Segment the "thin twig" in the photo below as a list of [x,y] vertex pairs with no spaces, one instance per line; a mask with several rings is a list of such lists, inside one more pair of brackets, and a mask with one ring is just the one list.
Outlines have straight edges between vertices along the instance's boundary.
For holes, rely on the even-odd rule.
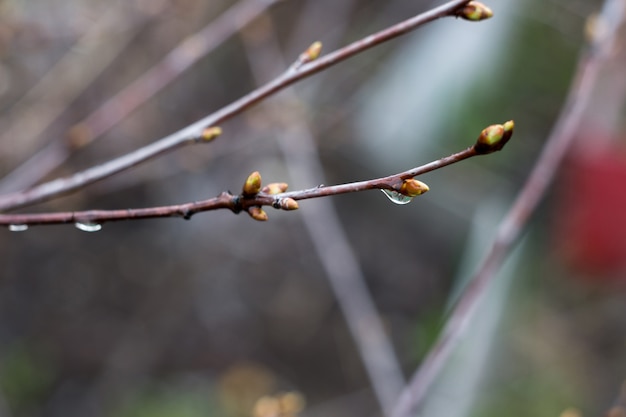
[[[400,364],[368,287],[356,256],[331,200],[322,198],[301,218],[318,256],[368,375],[370,382],[384,415],[390,413],[405,383]],[[323,181],[324,173],[312,131],[305,117],[299,112],[291,112],[276,134],[290,177],[296,183]],[[285,62],[270,17],[263,37],[255,36],[254,43],[243,33],[253,74],[257,80],[264,79],[267,73],[273,71],[265,62],[275,66]],[[293,88],[287,88],[278,102],[271,104],[275,114],[290,108],[301,108],[301,100]],[[265,42],[257,42],[258,38],[262,38]]]
[[182,41],[158,63],[125,88],[105,102],[88,116],[74,126],[75,131],[84,132],[77,143],[70,143],[69,147],[65,140],[54,140],[5,177],[0,182],[0,192],[18,188],[30,187],[66,161],[77,146],[83,147],[101,137],[200,60],[261,13],[279,0],[248,0],[237,3],[196,33],[187,37]]
[[329,186],[321,185],[313,188],[271,195],[263,192],[251,196],[235,195],[228,192],[223,192],[216,197],[201,201],[175,205],[145,208],[114,210],[96,210],[50,213],[24,214],[0,214],[0,225],[41,225],[74,223],[97,224],[114,221],[169,217],[181,217],[188,220],[193,215],[200,212],[221,209],[229,209],[235,213],[255,207],[270,206],[278,209],[283,208],[286,199],[301,200],[358,192],[372,189],[398,191],[405,180],[410,179],[414,177],[484,153],[477,150],[475,145],[462,151],[418,167],[392,175],[369,180]]
[[205,128],[215,126],[240,113],[271,95],[300,80],[325,69],[388,40],[393,39],[433,20],[452,15],[470,0],[453,0],[360,40],[308,63],[290,68],[280,76],[218,111],[170,135],[142,148],[105,163],[78,173],[72,176],[51,181],[24,191],[8,194],[0,197],[0,211],[5,211],[26,206],[72,192],[94,182],[104,179],[160,155],[186,145],[202,142],[202,133]]
[[[565,105],[554,127],[540,156],[512,207],[499,226],[496,237],[487,255],[470,281],[450,315],[440,336],[412,378],[410,384],[400,397],[392,416],[397,417],[407,417],[422,404],[435,379],[461,339],[477,307],[487,290],[494,282],[496,275],[506,256],[512,249],[531,216],[544,196],[574,138],[594,85],[602,62],[613,43],[616,25],[613,29],[597,40],[581,60]],[[605,3],[605,12],[609,7],[610,0]],[[614,20],[609,16],[603,16],[609,21]]]

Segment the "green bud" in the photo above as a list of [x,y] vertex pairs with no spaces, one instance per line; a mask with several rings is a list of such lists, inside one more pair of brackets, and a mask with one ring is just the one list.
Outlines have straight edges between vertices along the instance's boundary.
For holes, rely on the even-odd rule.
[[484,129],[479,136],[474,146],[474,148],[478,154],[486,154],[498,151],[502,149],[510,139],[512,136],[514,128],[514,123],[511,119],[502,125],[501,124],[491,125]]
[[488,19],[492,17],[493,13],[491,9],[482,3],[477,1],[471,1],[456,12],[456,16],[464,19],[470,21],[480,21]]
[[243,196],[253,196],[257,194],[261,189],[261,176],[259,172],[255,171],[249,175],[243,187]]

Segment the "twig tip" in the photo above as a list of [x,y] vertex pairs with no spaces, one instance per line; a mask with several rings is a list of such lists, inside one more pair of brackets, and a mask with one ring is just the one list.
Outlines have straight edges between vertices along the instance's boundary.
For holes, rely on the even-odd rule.
[[480,21],[488,19],[493,17],[493,11],[489,7],[482,3],[477,1],[471,1],[456,11],[455,15],[465,20],[472,21]]

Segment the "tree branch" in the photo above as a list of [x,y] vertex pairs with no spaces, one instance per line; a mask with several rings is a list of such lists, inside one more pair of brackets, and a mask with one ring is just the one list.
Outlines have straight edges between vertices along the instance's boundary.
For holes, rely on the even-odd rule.
[[275,93],[296,82],[382,43],[400,36],[420,26],[437,19],[448,16],[455,16],[459,10],[469,2],[469,0],[454,0],[376,33],[368,36],[349,45],[310,62],[292,66],[277,78],[218,111],[172,134],[135,151],[68,177],[57,179],[23,191],[0,196],[0,211],[6,211],[30,205],[66,194],[123,171],[165,153],[184,146],[204,141],[202,133],[206,128],[220,124]]
[[134,209],[110,210],[95,210],[68,212],[28,214],[0,214],[0,225],[10,226],[11,231],[25,230],[25,226],[34,225],[65,224],[70,223],[100,225],[105,222],[167,217],[180,217],[187,219],[199,212],[221,209],[229,209],[235,213],[247,211],[258,220],[266,220],[254,216],[252,210],[268,205],[277,209],[292,210],[297,208],[297,200],[310,199],[376,189],[389,191],[405,198],[412,198],[428,190],[426,185],[412,178],[414,177],[456,163],[471,157],[487,154],[501,150],[511,137],[513,130],[513,122],[508,122],[503,125],[492,125],[483,130],[474,145],[462,151],[418,167],[389,176],[363,181],[330,186],[323,186],[297,191],[273,193],[269,187],[261,190],[261,179],[258,173],[251,174],[245,183],[241,194],[235,196],[229,192],[223,192],[216,197],[201,201],[175,205]]

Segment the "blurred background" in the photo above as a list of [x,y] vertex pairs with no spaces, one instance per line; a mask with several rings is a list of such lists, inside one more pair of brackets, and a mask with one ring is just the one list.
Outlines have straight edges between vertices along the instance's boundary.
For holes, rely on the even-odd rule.
[[[180,149],[66,197],[21,211],[47,211],[144,207],[202,200],[228,189],[237,193],[249,173],[258,169],[266,182],[288,182],[291,190],[367,179],[403,171],[471,146],[482,127],[515,118],[517,133],[503,152],[462,162],[420,177],[431,189],[408,205],[396,205],[375,191],[302,202],[297,212],[268,211],[268,223],[224,211],[197,214],[189,222],[175,219],[106,223],[98,233],[84,233],[70,225],[34,227],[23,233],[0,230],[0,416],[164,416],[380,416],[382,410],[352,334],[345,304],[355,300],[372,301],[401,369],[385,386],[392,388],[414,372],[439,332],[458,293],[488,249],[496,227],[530,171],[558,115],[588,33],[603,27],[594,17],[603,4],[598,0],[491,0],[495,18],[478,24],[455,19],[438,21],[332,67],[221,125],[225,133],[213,143]],[[226,105],[277,75],[317,39],[330,51],[437,5],[430,1],[310,0],[142,0],[101,2],[93,0],[1,0],[0,5],[0,175],[1,192],[15,191],[40,181],[68,175],[155,141]],[[622,29],[579,128],[579,136],[555,185],[484,301],[461,346],[438,379],[420,415],[475,416],[599,416],[614,403],[626,374],[626,202],[625,33]],[[140,77],[147,77],[143,89],[125,90]],[[120,91],[128,91],[107,108],[104,103]]]

